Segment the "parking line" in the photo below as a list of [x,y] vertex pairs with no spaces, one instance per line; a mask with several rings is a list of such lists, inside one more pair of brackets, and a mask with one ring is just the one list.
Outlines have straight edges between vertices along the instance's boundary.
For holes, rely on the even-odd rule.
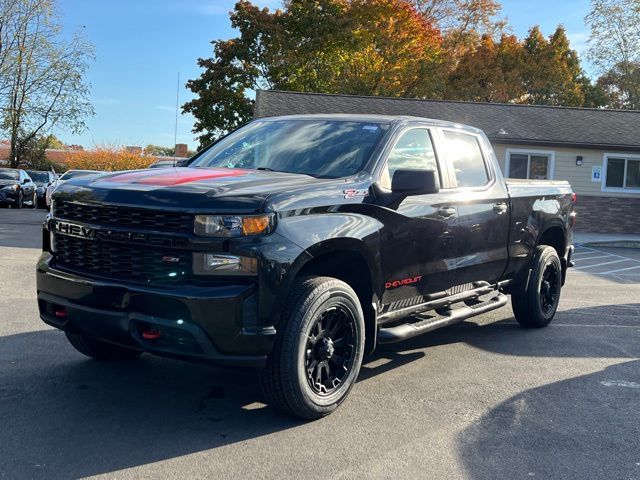
[[601,273],[599,274],[611,274],[625,271],[630,270],[636,269],[640,268],[640,265],[635,265],[637,266],[623,268]]
[[581,257],[576,260],[583,261],[590,260],[594,259],[610,257],[612,255],[608,255],[601,255],[593,257]]
[[597,267],[611,264],[623,262],[627,260],[629,260],[625,258],[623,258],[623,259],[611,261],[612,262],[608,262],[592,265],[590,265],[582,267],[575,267],[576,270],[583,270],[589,268]]
[[[637,262],[640,263],[640,260],[616,254],[606,252],[595,249],[589,249],[592,250],[594,252],[605,254],[607,254],[611,256],[625,259],[633,262]],[[582,247],[585,248],[587,247]]]

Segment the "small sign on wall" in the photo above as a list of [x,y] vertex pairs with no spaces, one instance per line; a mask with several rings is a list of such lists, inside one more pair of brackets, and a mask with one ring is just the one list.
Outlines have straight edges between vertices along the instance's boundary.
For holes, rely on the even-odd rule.
[[597,165],[599,166],[593,166],[592,168],[591,177],[591,181],[600,183],[602,178],[602,166]]

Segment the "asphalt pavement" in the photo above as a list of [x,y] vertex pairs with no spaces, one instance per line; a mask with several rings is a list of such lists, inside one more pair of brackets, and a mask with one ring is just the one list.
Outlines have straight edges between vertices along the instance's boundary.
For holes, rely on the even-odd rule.
[[[382,347],[365,363],[359,380],[346,403],[328,418],[306,424],[278,413],[262,403],[253,373],[223,370],[145,355],[132,363],[104,364],[85,358],[68,345],[63,334],[39,321],[36,304],[34,266],[39,255],[42,211],[0,209],[0,479],[36,478],[235,478],[298,478],[640,479],[640,278],[633,276],[639,251],[599,248],[604,254],[580,248],[561,299],[560,310],[549,328],[527,331],[516,324],[508,307],[400,344]],[[586,266],[617,261],[596,267]]]

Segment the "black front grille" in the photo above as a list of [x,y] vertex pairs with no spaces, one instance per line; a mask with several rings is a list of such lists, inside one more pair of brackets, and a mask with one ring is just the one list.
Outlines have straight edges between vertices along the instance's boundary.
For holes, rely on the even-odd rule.
[[168,284],[177,282],[191,276],[191,253],[181,250],[131,245],[76,238],[60,234],[55,234],[55,260],[56,266],[79,273],[84,273],[100,277],[149,284]]
[[109,205],[92,205],[61,201],[55,201],[53,215],[57,218],[71,221],[75,221],[97,225],[119,227],[133,227],[140,229],[189,233],[193,231],[194,223],[194,218],[191,214],[176,212],[168,212],[153,210],[129,208]]

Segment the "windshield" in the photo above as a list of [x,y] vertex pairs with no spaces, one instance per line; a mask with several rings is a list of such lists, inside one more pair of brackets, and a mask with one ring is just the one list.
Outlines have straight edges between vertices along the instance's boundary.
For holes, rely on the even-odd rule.
[[41,185],[49,182],[49,177],[48,172],[36,171],[27,171],[27,172],[31,178],[36,184]]
[[319,120],[291,120],[255,121],[224,138],[195,160],[189,167],[218,167],[252,169],[261,169],[274,171],[305,174],[325,178],[339,178],[354,174],[362,170],[374,147],[388,126],[384,124],[349,121],[335,121]]
[[0,170],[0,179],[5,180],[19,180],[19,172],[16,170]]

